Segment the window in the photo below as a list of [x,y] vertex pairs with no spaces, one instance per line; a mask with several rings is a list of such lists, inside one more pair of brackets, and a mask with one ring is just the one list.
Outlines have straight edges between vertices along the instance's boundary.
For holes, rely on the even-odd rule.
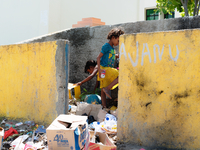
[[164,19],[174,18],[175,13],[174,12],[170,12],[172,13],[172,15],[168,14],[170,13],[164,14]]
[[154,11],[156,10],[154,9],[147,9],[146,12],[146,20],[158,20],[159,18],[159,13]]

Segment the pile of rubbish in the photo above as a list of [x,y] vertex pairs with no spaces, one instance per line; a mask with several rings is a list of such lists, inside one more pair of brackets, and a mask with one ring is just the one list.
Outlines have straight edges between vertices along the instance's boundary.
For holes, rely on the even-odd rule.
[[18,122],[11,120],[7,120],[5,119],[1,121],[0,134],[0,138],[2,138],[2,142],[0,139],[0,145],[3,150],[46,150],[63,149],[68,148],[72,150],[81,149],[85,150],[90,149],[90,150],[101,149],[115,150],[116,148],[115,142],[117,138],[117,107],[113,106],[109,109],[102,109],[101,104],[93,104],[85,102],[76,102],[76,104],[69,104],[69,115],[59,115],[46,129],[43,125],[39,125],[33,121]]
[[70,105],[69,108],[70,108],[69,111],[71,114],[84,116],[88,116],[88,121],[89,129],[104,133],[104,132],[110,134],[116,134],[117,132],[117,107],[114,106],[109,109],[102,109],[102,106],[99,104],[89,104],[85,102],[81,102],[76,104],[78,105],[76,106]]
[[[69,105],[69,113],[72,115],[87,116],[88,118],[87,123],[88,121],[88,131],[89,129],[91,140],[90,138],[90,143],[96,144],[95,148],[99,146],[100,150],[101,149],[100,146],[106,148],[106,149],[110,149],[109,148],[113,150],[116,149],[117,131],[117,107],[115,106],[110,107],[110,109],[102,109],[102,106],[99,104],[92,104],[85,102],[77,102],[76,105],[78,106],[73,105]],[[106,140],[109,143],[105,143]],[[92,149],[91,146],[90,149]]]
[[43,150],[47,149],[47,142],[46,129],[41,125],[35,124],[35,122],[33,121],[18,122],[4,119],[1,123],[0,138],[2,138],[2,140],[0,143],[2,150],[24,150],[28,149],[33,150]]

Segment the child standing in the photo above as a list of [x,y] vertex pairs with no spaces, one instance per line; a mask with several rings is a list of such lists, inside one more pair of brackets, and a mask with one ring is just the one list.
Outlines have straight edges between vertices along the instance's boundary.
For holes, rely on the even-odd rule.
[[[118,86],[113,86],[116,85],[118,82],[118,77],[119,73],[117,69],[113,68],[114,67],[114,63],[116,58],[120,58],[119,57],[118,53],[117,55],[113,47],[119,45],[119,36],[125,33],[120,29],[116,28],[114,29],[112,29],[108,34],[107,38],[109,41],[109,42],[104,44],[102,47],[101,51],[97,58],[97,63],[98,73],[97,80],[100,81],[101,95],[101,99],[103,107],[106,107],[106,94],[111,100],[111,97],[108,92],[111,89],[113,89]],[[105,71],[105,78],[101,78],[101,74],[104,69]]]

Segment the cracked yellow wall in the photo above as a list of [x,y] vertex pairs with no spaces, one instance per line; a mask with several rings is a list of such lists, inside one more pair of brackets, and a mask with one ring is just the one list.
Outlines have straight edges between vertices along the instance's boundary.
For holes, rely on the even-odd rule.
[[55,61],[56,49],[57,47],[56,42],[45,42],[47,43],[24,44],[16,45],[0,46],[0,97],[1,101],[0,108],[0,116],[4,116],[15,119],[21,118],[25,120],[33,120],[37,122],[50,123],[57,116],[56,111],[55,105],[58,99],[58,96],[56,86],[56,70]]
[[119,101],[118,136],[120,141],[133,143],[139,145],[156,147],[177,148],[182,148],[193,149],[200,148],[200,66],[200,30],[184,30],[180,31],[145,33],[125,35],[120,37],[120,49],[119,92]]

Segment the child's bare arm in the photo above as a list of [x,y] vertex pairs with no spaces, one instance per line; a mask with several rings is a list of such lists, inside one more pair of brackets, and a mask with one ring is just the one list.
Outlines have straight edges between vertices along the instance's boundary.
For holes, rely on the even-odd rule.
[[103,55],[103,53],[100,53],[97,58],[97,63],[99,74],[100,79],[101,78],[101,74],[102,70],[100,68],[100,60]]
[[80,82],[76,83],[77,85],[81,85],[86,82],[90,81],[97,73],[98,72],[97,65],[94,69],[94,70],[91,75],[90,75],[85,79]]

